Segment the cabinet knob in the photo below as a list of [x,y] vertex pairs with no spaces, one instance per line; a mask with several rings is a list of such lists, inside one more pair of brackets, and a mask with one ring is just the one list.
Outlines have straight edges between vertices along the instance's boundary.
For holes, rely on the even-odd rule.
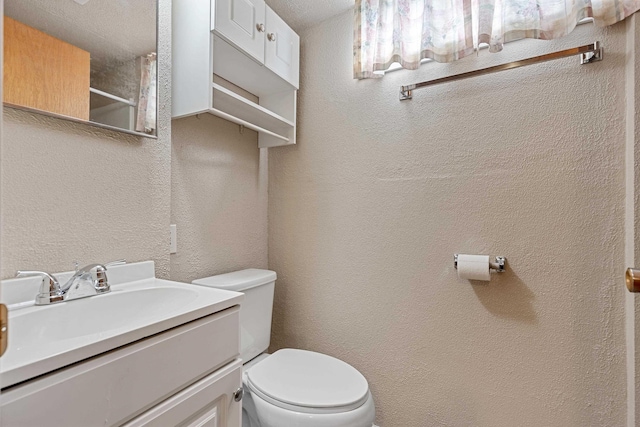
[[264,32],[265,30],[265,25],[263,24],[256,24],[256,28],[258,32]]
[[274,33],[270,33],[267,35],[267,39],[272,42],[276,40],[276,35]]
[[240,388],[238,388],[235,392],[234,390],[233,397],[235,402],[239,402],[243,399],[244,391],[242,387]]

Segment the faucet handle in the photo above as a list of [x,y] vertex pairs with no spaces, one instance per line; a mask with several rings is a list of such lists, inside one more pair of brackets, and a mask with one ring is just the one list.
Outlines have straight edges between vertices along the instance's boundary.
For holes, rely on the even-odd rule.
[[31,277],[38,276],[42,278],[42,280],[39,292],[36,297],[36,304],[39,305],[48,304],[54,302],[61,301],[63,297],[58,280],[49,273],[41,271],[18,271],[15,277]]
[[119,265],[126,264],[126,259],[122,259],[102,264],[94,265],[91,271],[93,275],[95,280],[94,285],[97,293],[105,293],[110,291],[110,284],[108,283],[107,272],[108,267]]
[[97,293],[104,293],[110,291],[110,286],[108,282],[107,274],[107,270],[106,266],[102,265],[95,265],[91,270],[92,274],[94,278],[94,286]]

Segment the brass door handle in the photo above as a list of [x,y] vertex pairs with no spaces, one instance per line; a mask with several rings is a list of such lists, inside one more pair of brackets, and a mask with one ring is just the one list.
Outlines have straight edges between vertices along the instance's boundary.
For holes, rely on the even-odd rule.
[[6,350],[8,343],[8,311],[6,305],[0,303],[0,356],[2,356]]
[[625,275],[627,289],[631,292],[635,293],[640,292],[640,269],[628,268]]

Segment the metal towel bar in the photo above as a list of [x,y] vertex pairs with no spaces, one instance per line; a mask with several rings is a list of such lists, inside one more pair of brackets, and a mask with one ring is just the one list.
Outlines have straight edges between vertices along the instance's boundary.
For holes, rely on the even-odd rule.
[[412,99],[412,92],[417,89],[468,78],[512,69],[553,60],[577,55],[581,55],[581,65],[603,60],[603,50],[599,41],[594,42],[594,43],[534,57],[486,68],[463,73],[418,83],[400,87],[400,100],[408,100]]

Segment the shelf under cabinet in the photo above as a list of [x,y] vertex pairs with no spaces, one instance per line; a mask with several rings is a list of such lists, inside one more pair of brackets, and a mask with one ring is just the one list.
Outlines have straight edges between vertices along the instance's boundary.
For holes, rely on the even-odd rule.
[[215,115],[242,125],[246,127],[272,136],[286,143],[290,140],[287,136],[295,126],[293,122],[262,106],[216,83],[212,83],[213,97],[213,108],[209,111]]
[[282,145],[286,145],[290,140],[289,138],[271,131],[267,129],[257,126],[250,122],[244,120],[220,110],[213,108],[208,111],[214,115],[224,119],[246,127],[255,131],[274,137],[279,140],[283,141]]

